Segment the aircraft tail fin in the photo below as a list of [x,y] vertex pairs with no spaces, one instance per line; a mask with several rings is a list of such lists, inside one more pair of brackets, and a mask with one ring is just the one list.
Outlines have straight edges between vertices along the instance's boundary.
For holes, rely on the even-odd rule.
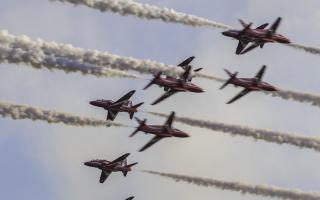
[[130,168],[138,164],[138,162],[133,163],[126,166],[129,168]]
[[277,30],[281,22],[282,18],[280,17],[279,16],[276,20],[271,26],[269,30],[269,33],[274,34]]
[[136,108],[137,108],[144,104],[144,102],[140,102],[142,103],[137,104],[131,107]]
[[123,171],[122,170],[123,176],[126,176],[129,171],[131,171],[131,167],[132,167],[137,164],[139,163],[137,162],[127,165],[126,166],[127,170]]
[[204,68],[198,68],[192,71],[197,72],[198,72],[202,70]]
[[160,78],[160,77],[162,74],[162,72],[157,73],[155,76],[154,74],[154,78],[143,88],[144,90],[148,88],[153,84],[154,84],[155,81],[159,78]]
[[[140,103],[133,106],[131,107],[136,109],[145,103],[143,102]],[[134,113],[133,111],[129,113],[130,119],[132,119],[134,115],[135,111]]]
[[138,133],[141,129],[142,126],[144,126],[147,120],[146,119],[142,120],[138,119],[140,118],[135,117],[136,121],[140,124],[139,125],[136,129],[130,136],[131,137],[132,137]]
[[230,78],[219,88],[221,89],[225,88],[227,85],[231,83],[234,78],[236,78],[236,77],[238,73],[239,72],[232,73],[226,69],[225,68],[225,72],[229,75]]

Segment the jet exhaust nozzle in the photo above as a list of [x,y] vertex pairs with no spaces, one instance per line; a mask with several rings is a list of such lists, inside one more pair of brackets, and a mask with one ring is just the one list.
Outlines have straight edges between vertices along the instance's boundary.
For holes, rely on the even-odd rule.
[[227,70],[225,68],[226,73],[228,74],[230,78],[220,87],[220,89],[224,89],[227,85],[231,83],[233,79],[235,79],[238,73],[239,72],[236,72],[233,74]]
[[140,118],[135,117],[136,121],[140,124],[139,125],[136,129],[130,136],[131,137],[132,137],[138,133],[145,124],[147,120],[146,119],[142,120],[138,119]]
[[[140,103],[133,106],[132,107],[132,108],[136,109],[145,103],[143,102]],[[133,119],[135,112],[136,111],[133,111],[129,113],[130,119]]]
[[155,83],[156,80],[159,79],[162,74],[162,72],[157,73],[155,76],[154,74],[154,78],[143,88],[145,90]]

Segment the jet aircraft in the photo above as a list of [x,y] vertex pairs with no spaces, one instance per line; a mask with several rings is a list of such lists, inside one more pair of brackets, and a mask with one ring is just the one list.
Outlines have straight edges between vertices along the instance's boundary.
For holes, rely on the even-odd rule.
[[146,123],[147,119],[141,120],[136,117],[137,118],[135,118],[139,124],[139,125],[135,131],[129,136],[132,137],[140,131],[141,131],[147,134],[154,134],[155,136],[144,146],[138,151],[141,152],[145,150],[163,138],[170,137],[176,137],[183,138],[188,137],[190,136],[186,133],[182,131],[172,127],[172,124],[174,120],[175,114],[173,111],[168,118],[164,125],[147,125]]
[[[244,54],[254,49],[259,46],[263,48],[264,44],[267,43],[276,43],[274,42],[286,44],[291,42],[290,41],[290,40],[284,36],[280,34],[276,33],[281,21],[281,20],[280,16],[271,26],[270,28],[266,29],[266,27],[270,24],[266,23],[261,25],[254,29],[251,28],[252,24],[252,23],[247,24],[243,20],[239,19],[240,23],[242,24],[243,28],[242,30],[228,30],[221,33],[224,35],[233,38],[239,41],[237,46],[236,53],[237,55],[242,54]],[[252,43],[251,46],[247,47],[248,43]]]
[[108,110],[107,120],[113,121],[116,117],[119,112],[127,112],[129,115],[131,120],[133,118],[134,114],[135,113],[139,110],[136,109],[143,104],[143,102],[135,105],[132,104],[132,101],[129,100],[131,97],[135,92],[135,90],[132,90],[116,101],[108,100],[103,100],[105,99],[100,100],[90,101],[90,103],[91,105],[103,108],[106,110]]
[[84,163],[85,166],[92,167],[96,168],[101,170],[101,173],[99,182],[102,183],[105,181],[112,172],[122,172],[124,177],[125,176],[126,176],[129,171],[131,171],[131,167],[137,164],[138,163],[127,164],[127,160],[126,158],[131,154],[127,153],[112,161],[96,159],[97,160],[92,160]]
[[[151,105],[155,105],[169,97],[178,92],[190,92],[199,93],[204,92],[204,90],[198,86],[192,83],[191,84],[192,76],[190,76],[190,74],[192,67],[190,64],[194,57],[191,57],[179,64],[178,66],[182,67],[185,71],[181,76],[180,78],[175,78],[170,76],[162,77],[161,78],[162,72],[160,72],[156,75],[154,75],[154,77],[151,81],[144,89],[148,89],[151,85],[155,84],[159,86],[159,87],[163,87],[166,92],[165,94],[164,94],[151,104]],[[199,71],[203,68],[199,68],[193,71],[197,72]]]
[[229,101],[228,100],[227,104],[230,104],[247,94],[252,91],[277,91],[276,87],[273,86],[267,83],[262,81],[262,78],[265,72],[266,68],[265,64],[259,71],[254,78],[237,78],[237,76],[238,72],[232,73],[229,71],[225,69],[226,73],[228,74],[230,78],[224,83],[220,89],[221,89],[225,88],[228,84],[232,84],[237,87],[237,86],[244,87],[244,90],[243,90],[237,95]]

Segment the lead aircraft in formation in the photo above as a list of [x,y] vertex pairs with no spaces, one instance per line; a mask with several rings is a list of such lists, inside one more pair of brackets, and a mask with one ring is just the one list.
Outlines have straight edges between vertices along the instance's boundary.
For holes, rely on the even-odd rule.
[[[243,29],[241,30],[228,30],[221,33],[224,35],[233,38],[239,41],[237,46],[236,53],[237,55],[242,54],[244,54],[256,48],[257,47],[263,48],[264,44],[267,43],[282,43],[286,44],[290,43],[290,40],[284,36],[280,34],[276,33],[281,21],[281,20],[280,16],[271,26],[270,28],[265,28],[270,24],[266,23],[261,25],[256,28],[252,29],[252,27],[251,29],[252,23],[247,24],[243,20],[239,19],[239,21],[243,27]],[[248,47],[246,46],[250,43],[253,43]]]

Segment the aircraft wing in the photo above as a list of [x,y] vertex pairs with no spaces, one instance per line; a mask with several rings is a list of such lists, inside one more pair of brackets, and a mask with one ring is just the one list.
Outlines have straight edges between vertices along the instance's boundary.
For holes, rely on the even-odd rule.
[[132,197],[129,197],[125,200],[130,200],[134,199],[134,196],[130,196]]
[[165,121],[165,126],[168,127],[172,128],[170,127],[172,127],[172,123],[174,119],[175,115],[175,112],[171,112],[171,113],[166,122]]
[[237,55],[241,53],[243,49],[245,49],[248,44],[248,42],[246,42],[239,40],[238,47],[237,45],[236,53]]
[[111,173],[111,171],[102,170],[101,173],[99,182],[101,183],[105,183],[104,182],[108,177]]
[[281,22],[281,18],[280,17],[278,18],[277,19],[272,25],[269,30],[270,31],[273,33],[275,33],[279,26]]
[[228,100],[227,104],[230,104],[242,97],[250,92],[251,92],[251,90],[246,88],[245,89],[241,91],[241,92],[229,101]]
[[257,27],[256,29],[265,29],[269,24],[270,23],[266,23],[264,24],[263,24]]
[[164,138],[160,136],[156,136],[154,137],[144,146],[138,151],[141,152],[145,150],[153,145],[161,139]]
[[131,153],[127,153],[125,154],[110,162],[110,164],[112,164],[120,162],[126,159],[130,154]]
[[116,117],[118,113],[118,111],[108,110],[107,120],[113,121]]
[[170,90],[168,91],[156,100],[156,101],[151,104],[151,105],[155,105],[160,102],[171,96],[177,92],[176,90]]
[[113,105],[118,103],[122,103],[121,102],[129,100],[131,97],[135,92],[135,90],[133,90],[129,92],[122,97],[113,104]]
[[265,72],[266,67],[264,64],[262,67],[256,75],[255,78],[257,78],[257,80],[261,81],[262,78]]
[[243,54],[244,54],[254,49],[259,46],[265,44],[261,42],[256,42],[254,43],[243,51],[243,52],[240,53]]
[[179,64],[177,65],[181,67],[189,65],[195,57],[193,56],[190,57]]

